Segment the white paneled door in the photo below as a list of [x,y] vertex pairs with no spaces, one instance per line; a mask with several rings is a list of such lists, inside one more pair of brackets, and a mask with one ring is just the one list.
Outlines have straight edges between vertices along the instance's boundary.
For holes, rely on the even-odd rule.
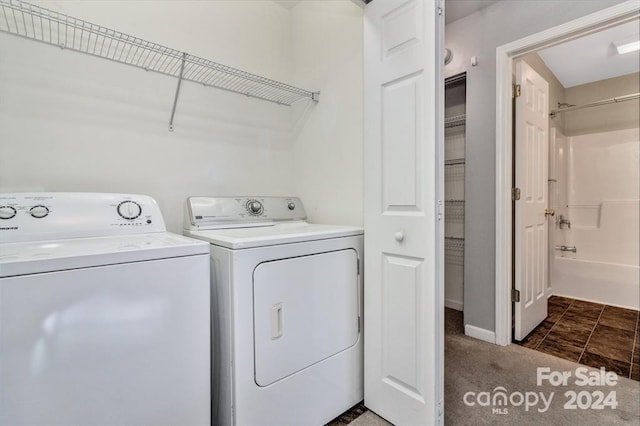
[[520,96],[516,98],[516,122],[515,165],[516,187],[520,189],[520,199],[515,202],[515,287],[520,293],[520,301],[515,303],[515,340],[523,340],[547,315],[547,308],[548,248],[547,244],[548,232],[547,217],[551,212],[547,210],[548,202],[548,168],[549,118],[548,114],[549,94],[548,83],[528,65],[522,61],[516,61],[516,84],[520,85]]
[[365,406],[396,425],[431,425],[441,423],[439,405],[442,394],[442,328],[443,302],[438,251],[442,249],[437,200],[441,194],[438,140],[441,104],[439,87],[443,84],[439,70],[440,17],[437,2],[430,0],[375,0],[365,7],[364,37],[365,51],[365,258]]

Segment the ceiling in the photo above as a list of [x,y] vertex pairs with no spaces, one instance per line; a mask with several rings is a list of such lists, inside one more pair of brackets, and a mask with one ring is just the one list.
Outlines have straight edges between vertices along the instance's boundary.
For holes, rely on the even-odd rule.
[[537,52],[541,58],[565,88],[571,87],[638,72],[640,71],[640,55],[638,51],[621,55],[617,53],[613,42],[633,38],[637,40],[640,32],[639,20],[634,21],[581,37]]
[[447,24],[472,14],[499,1],[497,0],[445,0],[445,24]]

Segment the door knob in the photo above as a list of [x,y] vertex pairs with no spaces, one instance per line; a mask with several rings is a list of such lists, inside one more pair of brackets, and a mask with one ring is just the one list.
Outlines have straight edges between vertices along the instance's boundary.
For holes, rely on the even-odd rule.
[[553,209],[545,209],[545,217],[552,216],[556,215],[555,214],[555,210]]
[[399,231],[395,233],[395,240],[399,242],[402,242],[404,239],[404,233],[400,231]]

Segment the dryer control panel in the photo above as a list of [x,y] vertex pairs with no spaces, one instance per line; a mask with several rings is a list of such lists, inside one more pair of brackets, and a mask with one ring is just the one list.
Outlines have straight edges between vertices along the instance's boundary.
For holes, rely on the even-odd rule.
[[306,220],[306,215],[300,198],[293,197],[241,196],[243,197],[189,197],[186,202],[184,226],[185,230],[210,229],[216,229],[228,227],[242,227],[256,225],[263,225],[274,222]]
[[167,231],[158,204],[150,196],[130,194],[82,193],[0,193],[0,243],[42,240],[108,236],[160,232]]

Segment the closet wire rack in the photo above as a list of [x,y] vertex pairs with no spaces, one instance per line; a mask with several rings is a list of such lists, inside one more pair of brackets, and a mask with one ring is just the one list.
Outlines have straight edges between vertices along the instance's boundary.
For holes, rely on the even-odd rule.
[[466,114],[460,114],[462,115],[458,115],[450,117],[446,117],[444,122],[445,128],[450,128],[465,125],[466,121]]
[[170,124],[171,129],[181,80],[185,80],[267,101],[289,106],[303,99],[319,100],[319,93],[306,90],[250,73],[117,31],[29,3],[18,0],[0,0],[0,31],[52,45],[106,59],[174,77],[179,78]]

